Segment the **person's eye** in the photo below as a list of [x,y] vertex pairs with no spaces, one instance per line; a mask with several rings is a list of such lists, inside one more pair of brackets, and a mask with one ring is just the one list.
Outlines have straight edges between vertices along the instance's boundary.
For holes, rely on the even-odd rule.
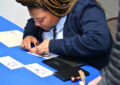
[[43,20],[39,20],[39,22],[43,22]]
[[43,22],[44,19],[40,19],[37,21],[42,22]]

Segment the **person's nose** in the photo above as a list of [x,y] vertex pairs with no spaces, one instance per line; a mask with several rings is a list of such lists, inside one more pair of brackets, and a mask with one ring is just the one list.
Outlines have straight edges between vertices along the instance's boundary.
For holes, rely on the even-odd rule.
[[39,26],[40,27],[41,26],[39,22],[40,21],[35,20],[35,26]]

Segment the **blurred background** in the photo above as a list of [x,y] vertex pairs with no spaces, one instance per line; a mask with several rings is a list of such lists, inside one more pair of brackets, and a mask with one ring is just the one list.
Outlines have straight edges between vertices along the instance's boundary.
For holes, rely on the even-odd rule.
[[[25,7],[20,4],[15,1],[17,0],[0,0],[0,16],[1,16],[5,18],[14,23],[22,28],[24,28],[25,24],[26,26],[27,19],[31,18],[30,17],[26,7]],[[114,18],[114,17],[118,17],[119,5],[119,0],[98,0],[101,4],[104,10],[105,10],[106,16],[107,19]]]

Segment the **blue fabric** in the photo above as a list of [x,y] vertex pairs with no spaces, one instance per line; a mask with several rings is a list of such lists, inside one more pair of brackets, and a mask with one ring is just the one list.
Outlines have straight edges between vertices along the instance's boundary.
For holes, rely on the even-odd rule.
[[[65,17],[62,17],[56,26],[56,39],[62,39],[63,37],[63,30],[64,24],[66,20],[67,16],[63,16]],[[51,29],[47,32],[43,32],[42,34],[42,38],[43,40],[47,39],[51,40],[49,39],[53,39],[53,29]]]
[[[16,27],[19,31],[23,32],[23,29],[11,22],[1,16],[0,17],[0,32],[8,30],[6,31],[15,30],[16,30]],[[10,23],[12,24],[9,24]]]
[[[63,39],[50,40],[49,49],[49,51],[55,53],[59,55],[66,56],[66,57],[68,56],[71,58],[76,58],[77,60],[81,60],[99,69],[103,68],[108,62],[108,54],[109,54],[112,43],[112,39],[107,26],[105,14],[103,10],[94,0],[78,0],[78,1],[74,6],[71,11],[67,16],[66,22],[65,22],[63,30]],[[30,19],[25,29],[24,36],[24,37],[28,35],[32,35],[40,39],[41,36],[37,35],[37,30],[35,31],[35,28],[37,28],[39,27],[35,27],[34,22],[32,19]],[[33,30],[36,32],[34,34],[32,30]],[[41,30],[42,33],[42,29],[39,28]]]

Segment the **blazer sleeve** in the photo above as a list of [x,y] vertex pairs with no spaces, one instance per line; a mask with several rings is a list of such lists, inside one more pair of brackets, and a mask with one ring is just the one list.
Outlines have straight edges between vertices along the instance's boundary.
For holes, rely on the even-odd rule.
[[[110,48],[112,43],[112,39],[107,26],[106,22],[106,18],[103,10],[98,6],[89,6],[85,8],[84,9],[83,13],[82,18],[80,17],[78,11],[75,16],[79,16],[76,18],[71,19],[74,21],[77,21],[75,20],[79,19],[77,22],[77,23],[75,27],[79,27],[75,29],[77,29],[82,32],[82,35],[81,35],[78,33],[75,34],[77,35],[67,38],[55,40],[51,40],[49,44],[49,48],[50,52],[51,52],[55,53],[59,55],[72,56],[80,56],[84,58],[87,57],[91,57],[92,55],[92,57],[97,55],[101,55],[107,53]],[[68,24],[70,24],[69,22]],[[66,29],[65,27],[64,29]]]
[[40,38],[42,29],[39,27],[35,26],[34,20],[31,18],[27,21],[27,23],[24,29],[23,39],[28,36],[33,36],[37,38],[38,40]]

